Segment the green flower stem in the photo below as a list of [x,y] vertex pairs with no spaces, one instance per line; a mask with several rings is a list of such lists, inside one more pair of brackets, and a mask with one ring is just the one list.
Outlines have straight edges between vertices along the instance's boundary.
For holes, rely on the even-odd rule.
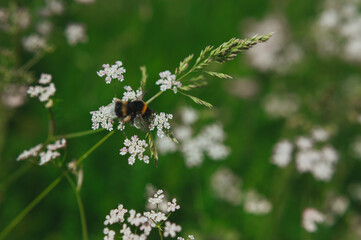
[[[64,176],[64,173],[57,178],[42,192],[24,209],[19,213],[15,219],[11,221],[9,225],[0,233],[0,240],[4,239],[15,226],[33,209],[46,195],[58,185]],[[78,159],[77,164],[79,164],[87,157],[97,148],[111,136],[116,131],[111,131],[113,132],[110,132],[105,136]]]
[[32,210],[45,196],[59,184],[64,176],[64,174],[63,174],[58,177],[45,189],[25,208],[19,213],[15,219],[11,221],[9,225],[0,233],[0,240],[4,239],[15,226]]
[[84,208],[82,200],[78,190],[75,184],[67,172],[64,171],[64,174],[73,190],[78,204],[80,216],[81,223],[82,229],[83,240],[88,240],[88,234],[86,220]]
[[62,138],[69,139],[74,138],[81,137],[97,133],[106,130],[102,128],[101,129],[93,130],[89,130],[78,132],[66,134],[53,136],[51,139],[51,140],[64,139]]
[[110,132],[105,136],[91,148],[78,159],[76,163],[78,165],[87,157],[97,148],[104,142],[113,134],[114,134],[115,130],[114,130]]
[[48,108],[49,125],[48,135],[48,139],[52,138],[54,136],[55,132],[56,123],[55,122],[54,114],[51,108]]
[[45,55],[46,51],[41,51],[39,52],[27,62],[22,66],[18,69],[18,72],[24,72],[28,70],[32,67]]
[[159,96],[164,92],[162,91],[160,91],[156,94],[145,103],[148,104],[153,101],[153,100]]
[[159,226],[158,229],[159,235],[161,240],[163,240],[163,236],[161,232],[161,228]]

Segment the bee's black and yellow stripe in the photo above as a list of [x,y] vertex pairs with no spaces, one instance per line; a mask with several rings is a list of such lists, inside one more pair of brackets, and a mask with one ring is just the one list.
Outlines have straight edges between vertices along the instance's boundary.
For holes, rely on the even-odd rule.
[[122,101],[118,99],[117,99],[115,103],[115,112],[118,118],[124,118],[130,116],[132,120],[133,119],[135,118],[138,113],[142,115],[141,116],[146,118],[150,116],[152,112],[149,108],[146,103],[140,100],[131,101],[127,102],[128,101]]

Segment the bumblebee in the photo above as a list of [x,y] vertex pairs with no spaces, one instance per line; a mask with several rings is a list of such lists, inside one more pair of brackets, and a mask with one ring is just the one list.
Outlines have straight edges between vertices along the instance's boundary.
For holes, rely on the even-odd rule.
[[116,99],[115,102],[115,110],[114,108],[115,113],[120,120],[125,123],[130,123],[139,129],[140,129],[144,131],[149,131],[149,127],[148,126],[152,116],[154,112],[155,111],[151,110],[145,102],[141,100],[127,101],[121,101],[120,99]]

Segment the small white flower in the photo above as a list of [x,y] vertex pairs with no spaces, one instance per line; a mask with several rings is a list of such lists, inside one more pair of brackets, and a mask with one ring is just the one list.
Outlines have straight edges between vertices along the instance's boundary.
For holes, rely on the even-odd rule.
[[148,201],[150,203],[154,205],[162,203],[164,198],[163,190],[159,189],[154,195],[153,198],[149,198]]
[[313,144],[312,139],[311,139],[307,137],[301,136],[302,137],[298,137],[298,139],[296,141],[296,145],[299,149],[304,150],[305,150],[309,149],[313,147]]
[[119,223],[124,222],[124,216],[128,211],[128,210],[124,208],[122,204],[119,204],[117,208],[110,211],[109,215],[106,215],[106,220],[104,221],[104,225],[111,225],[115,223]]
[[86,31],[85,27],[83,24],[73,23],[74,24],[70,24],[66,27],[65,34],[69,45],[74,46],[79,43],[83,43],[87,42],[88,38],[85,31]]
[[174,212],[178,209],[180,209],[180,207],[177,203],[177,201],[175,197],[174,199],[173,197],[172,202],[168,202],[168,206],[167,211],[170,212]]
[[246,195],[244,204],[244,208],[246,212],[257,215],[263,215],[269,213],[272,209],[272,204],[266,199],[260,195],[256,192],[252,190],[252,191],[247,192]]
[[[31,97],[38,97],[41,102],[44,102],[49,100],[49,98],[55,94],[56,90],[54,83],[51,83],[47,86],[42,86],[38,85],[34,86],[29,86],[27,92],[30,96]],[[41,79],[38,81],[42,80],[42,82],[45,82]]]
[[154,114],[153,117],[152,121],[150,124],[149,129],[151,130],[155,130],[153,129],[157,128],[157,136],[161,138],[164,137],[164,133],[163,129],[170,129],[170,125],[169,120],[173,118],[173,115],[171,114],[166,114],[163,112],[159,113],[161,114]]
[[127,139],[124,140],[124,144],[126,146],[119,150],[120,151],[120,155],[125,155],[129,152],[130,156],[128,159],[128,164],[133,165],[136,159],[137,158],[142,161],[146,163],[149,163],[149,156],[145,155],[144,154],[145,150],[148,145],[145,140],[140,140],[137,135],[131,136],[131,140]]
[[120,81],[120,82],[124,81],[124,77],[123,75],[126,71],[127,70],[123,67],[121,66],[123,65],[121,61],[116,61],[114,65],[110,66],[109,64],[104,64],[101,66],[105,69],[103,70],[99,70],[97,73],[99,77],[102,77],[106,75],[105,82],[108,84],[110,84],[112,79],[116,79]]
[[48,36],[52,30],[53,28],[53,24],[49,21],[45,21],[47,20],[43,21],[39,23],[38,23],[36,28],[38,33],[39,33],[43,36]]
[[27,94],[27,86],[24,85],[10,84],[4,87],[1,97],[2,104],[5,106],[9,108],[15,108],[19,107],[24,104]]
[[[106,106],[102,106],[96,111],[91,111],[90,113],[92,116],[92,129],[95,130],[101,127],[108,130],[108,131],[112,131],[113,130],[113,126],[114,120],[117,116],[116,116],[114,108],[114,102]],[[122,125],[121,127],[119,124],[118,129],[122,129]]]
[[58,149],[63,148],[66,146],[66,139],[60,139],[62,140],[58,140],[52,144],[47,145],[47,149],[51,151],[54,151]]
[[45,85],[51,82],[52,78],[52,76],[53,75],[49,74],[42,73],[38,82],[39,82],[39,84]]
[[30,157],[34,157],[38,156],[38,155],[40,151],[43,146],[44,145],[40,144],[28,150],[26,150],[18,156],[16,160],[18,161],[23,160],[24,160]]
[[112,230],[108,230],[110,229],[106,227],[105,229],[104,227],[103,233],[107,236],[104,236],[104,240],[114,240],[114,239],[116,232]]
[[23,39],[23,46],[25,49],[26,50],[30,52],[37,52],[45,48],[46,47],[46,43],[45,39],[37,34],[32,34],[27,37]]
[[318,127],[314,129],[313,128],[312,134],[311,132],[313,140],[317,141],[318,142],[324,142],[328,140],[329,138],[329,134],[325,129]]
[[292,155],[293,146],[291,142],[287,140],[282,140],[275,145],[274,150],[274,152],[271,161],[273,163],[280,167],[286,167],[289,163],[291,161]]
[[184,124],[188,125],[192,124],[196,121],[197,121],[199,116],[197,111],[190,107],[183,107],[180,112],[181,117]]
[[317,229],[317,223],[321,223],[325,221],[325,217],[322,213],[317,210],[313,208],[307,208],[303,211],[302,220],[302,225],[305,230],[309,232],[315,232]]
[[165,224],[164,233],[164,237],[166,237],[170,236],[174,238],[175,236],[176,238],[176,233],[181,231],[181,226],[177,225],[174,223],[172,223],[168,221],[166,221]]
[[159,76],[162,78],[156,81],[157,86],[158,85],[161,85],[160,88],[161,91],[165,91],[168,89],[172,89],[174,93],[177,93],[177,89],[181,87],[182,85],[180,81],[176,81],[176,76],[169,71],[168,70],[160,73],[159,72]]
[[123,93],[123,96],[122,101],[127,101],[136,100],[142,97],[143,93],[142,91],[138,89],[139,90],[134,91],[130,86],[124,86],[124,89],[127,91]]
[[48,162],[60,156],[60,153],[56,151],[47,150],[46,152],[42,152],[39,154],[40,158],[40,162],[39,164],[40,166],[43,165]]

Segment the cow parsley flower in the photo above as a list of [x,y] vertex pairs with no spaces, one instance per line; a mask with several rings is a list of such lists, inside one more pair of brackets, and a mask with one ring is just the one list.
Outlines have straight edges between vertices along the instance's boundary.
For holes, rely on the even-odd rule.
[[164,237],[166,237],[171,236],[172,238],[176,237],[176,233],[181,231],[181,226],[177,225],[174,223],[172,223],[168,221],[166,221],[165,224],[164,233]]
[[23,85],[14,84],[10,84],[5,86],[2,93],[1,100],[3,105],[9,108],[15,108],[19,107],[24,104],[27,94],[27,86]]
[[115,223],[119,223],[124,222],[124,216],[128,211],[128,210],[124,208],[122,204],[119,204],[117,208],[110,211],[109,215],[106,215],[106,220],[104,221],[104,225],[111,225]]
[[145,155],[144,154],[145,150],[148,145],[145,140],[140,140],[137,135],[135,135],[131,137],[131,140],[127,139],[124,140],[124,145],[126,146],[120,149],[120,155],[124,155],[128,153],[131,155],[128,159],[128,163],[132,166],[137,158],[142,161],[146,163],[149,163],[149,156]]
[[107,236],[104,236],[104,240],[114,240],[114,239],[116,232],[112,230],[109,230],[109,228],[104,228],[103,233]]
[[109,131],[112,131],[113,129],[114,118],[116,118],[116,115],[114,109],[114,103],[112,103],[106,106],[102,106],[96,111],[91,111],[90,113],[92,116],[92,129],[95,130],[101,127]]
[[[31,97],[38,97],[41,102],[49,101],[50,97],[54,95],[56,91],[56,89],[54,83],[51,82],[52,76],[49,74],[42,74],[41,77],[38,82],[42,85],[40,85],[30,86],[27,91],[27,92],[30,96]],[[41,86],[47,84],[49,83],[49,85],[45,86]]]
[[149,129],[151,130],[155,130],[153,129],[157,128],[157,136],[161,138],[165,136],[163,129],[170,129],[170,125],[169,120],[173,118],[173,115],[171,114],[166,114],[163,112],[159,113],[161,114],[153,114],[153,118],[151,123],[150,124]]
[[325,221],[325,217],[324,214],[313,208],[307,208],[303,211],[302,220],[302,225],[305,230],[309,232],[315,232],[317,229],[317,223],[321,223]]
[[152,197],[148,199],[148,202],[154,205],[162,203],[164,198],[163,190],[159,189],[161,190],[158,190],[154,195],[152,199]]
[[74,24],[70,24],[66,27],[65,32],[66,37],[69,44],[69,45],[74,46],[79,43],[83,43],[87,42],[88,38],[85,31],[86,31],[85,27],[83,24],[73,23]]
[[180,209],[180,207],[177,203],[177,201],[175,197],[174,199],[173,197],[172,202],[168,202],[167,206],[168,205],[167,211],[170,212],[174,212],[179,209]]
[[104,64],[101,66],[105,69],[103,70],[99,70],[97,73],[99,77],[102,77],[106,75],[105,82],[108,84],[110,84],[112,79],[116,80],[116,79],[120,81],[120,82],[124,81],[124,77],[123,75],[126,71],[126,70],[123,66],[122,68],[123,63],[120,61],[116,61],[114,65],[110,66],[109,64]]
[[288,165],[292,158],[292,154],[293,146],[291,142],[287,140],[282,140],[276,144],[274,148],[274,152],[271,160],[272,162],[280,167],[285,167]]
[[129,86],[124,86],[124,89],[127,91],[123,93],[123,96],[122,101],[127,101],[136,100],[141,98],[143,94],[144,93],[140,90],[139,89],[135,91]]
[[27,159],[31,157],[34,157],[38,156],[38,155],[40,151],[43,146],[42,144],[38,144],[38,145],[28,150],[24,150],[17,158],[16,160],[18,161]]
[[55,159],[61,155],[60,153],[55,150],[57,150],[63,148],[65,148],[66,144],[66,140],[64,139],[63,139],[55,141],[53,144],[49,144],[46,146],[47,150],[47,151],[42,152],[39,154],[40,158],[40,162],[39,165],[43,165],[48,162],[54,159]]
[[27,51],[35,53],[45,48],[46,47],[46,43],[45,38],[42,37],[37,34],[32,34],[27,37],[23,39],[23,46]]
[[160,88],[161,91],[165,91],[169,89],[172,89],[174,93],[177,93],[178,87],[179,89],[182,85],[180,81],[176,81],[176,76],[169,71],[168,70],[160,73],[159,74],[159,75],[161,79],[157,80],[156,83],[157,85],[161,85]]
[[266,199],[260,195],[260,194],[253,190],[246,192],[244,203],[244,210],[249,213],[251,213],[257,215],[263,215],[269,213],[272,209],[272,204]]

